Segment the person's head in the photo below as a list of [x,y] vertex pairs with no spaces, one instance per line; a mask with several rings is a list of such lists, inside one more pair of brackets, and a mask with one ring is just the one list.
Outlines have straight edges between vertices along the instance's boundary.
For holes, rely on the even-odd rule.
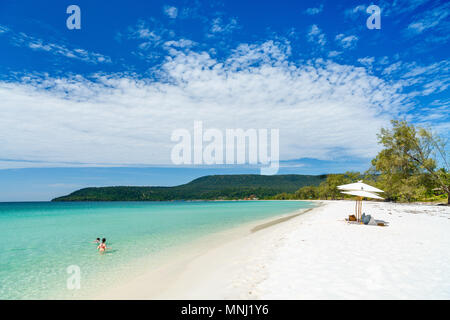
[[106,238],[103,238],[102,241],[102,243],[105,243],[106,242]]
[[100,242],[100,238],[96,238],[96,241]]

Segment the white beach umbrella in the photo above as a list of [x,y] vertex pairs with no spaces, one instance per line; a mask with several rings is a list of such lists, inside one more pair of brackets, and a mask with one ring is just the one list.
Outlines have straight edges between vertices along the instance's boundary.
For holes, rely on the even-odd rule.
[[356,201],[355,210],[355,214],[358,221],[360,221],[362,212],[362,198],[366,198],[383,199],[382,197],[378,196],[378,195],[367,191],[355,190],[353,191],[343,191],[340,193],[346,194],[353,195],[358,197]]
[[337,188],[341,190],[351,191],[355,191],[360,190],[358,191],[377,192],[384,192],[384,191],[364,183],[363,184],[362,180],[355,183],[354,183],[343,185],[338,186]]
[[366,198],[383,199],[385,199],[375,194],[370,192],[364,191],[344,191],[340,193],[346,194],[353,195]]

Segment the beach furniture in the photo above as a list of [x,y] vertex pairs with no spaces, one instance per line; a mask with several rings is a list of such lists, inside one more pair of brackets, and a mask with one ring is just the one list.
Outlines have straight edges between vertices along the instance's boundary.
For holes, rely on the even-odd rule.
[[337,186],[338,190],[344,190],[340,193],[346,194],[353,195],[357,197],[355,207],[355,214],[357,221],[362,222],[362,199],[365,198],[384,199],[375,193],[384,192],[384,191],[364,183],[363,184],[362,180],[355,183]]
[[336,187],[340,190],[349,191],[364,191],[376,193],[383,193],[384,191],[380,189],[374,187],[364,183],[361,180],[356,183],[354,183],[343,185],[338,186]]
[[341,193],[357,196],[356,201],[355,210],[355,214],[356,216],[358,221],[361,221],[362,211],[362,199],[365,198],[383,199],[383,198],[375,194],[369,192],[363,191],[344,191]]

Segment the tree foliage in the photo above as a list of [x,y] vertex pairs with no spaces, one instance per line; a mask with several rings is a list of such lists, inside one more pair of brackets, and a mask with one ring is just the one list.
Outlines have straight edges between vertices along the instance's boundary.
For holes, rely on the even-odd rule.
[[361,177],[361,174],[358,172],[347,172],[344,174],[329,174],[325,181],[321,182],[319,186],[305,186],[296,191],[294,194],[290,195],[283,194],[276,197],[278,199],[282,197],[290,199],[308,200],[317,199],[331,200],[342,199],[346,198],[347,196],[341,193],[337,186],[354,182],[358,181]]
[[379,143],[384,147],[372,161],[372,166],[363,176],[357,172],[348,172],[344,174],[330,174],[325,181],[321,182],[319,186],[304,186],[292,194],[285,193],[277,198],[290,199],[343,199],[343,194],[336,188],[339,185],[355,182],[362,179],[367,183],[385,191],[383,195],[387,200],[412,202],[433,197],[435,191],[447,193],[447,202],[450,202],[449,195],[450,178],[449,171],[449,161],[446,150],[446,141],[440,136],[428,129],[420,128],[406,122],[393,120],[391,129],[382,128],[378,136]]
[[[445,193],[449,193],[449,177],[448,158],[446,152],[446,142],[436,134],[429,130],[422,128],[417,128],[413,125],[405,121],[392,120],[392,129],[383,128],[378,136],[379,143],[384,147],[372,161],[371,173],[379,174],[377,181],[378,186],[386,191],[386,196],[392,200],[414,201],[419,199],[432,192],[433,188],[440,187]],[[439,164],[443,167],[438,168]]]

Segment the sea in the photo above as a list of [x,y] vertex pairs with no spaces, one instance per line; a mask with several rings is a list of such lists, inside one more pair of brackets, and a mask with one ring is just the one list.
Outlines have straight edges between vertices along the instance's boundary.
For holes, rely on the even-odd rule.
[[[292,201],[177,201],[175,202],[42,202],[0,203],[0,299],[84,299],[95,295],[149,268],[157,267],[167,252],[175,253],[177,248],[185,248],[224,231],[248,223],[266,220],[316,206],[313,202]],[[97,249],[96,238],[105,238],[109,248],[105,254],[100,254]]]

